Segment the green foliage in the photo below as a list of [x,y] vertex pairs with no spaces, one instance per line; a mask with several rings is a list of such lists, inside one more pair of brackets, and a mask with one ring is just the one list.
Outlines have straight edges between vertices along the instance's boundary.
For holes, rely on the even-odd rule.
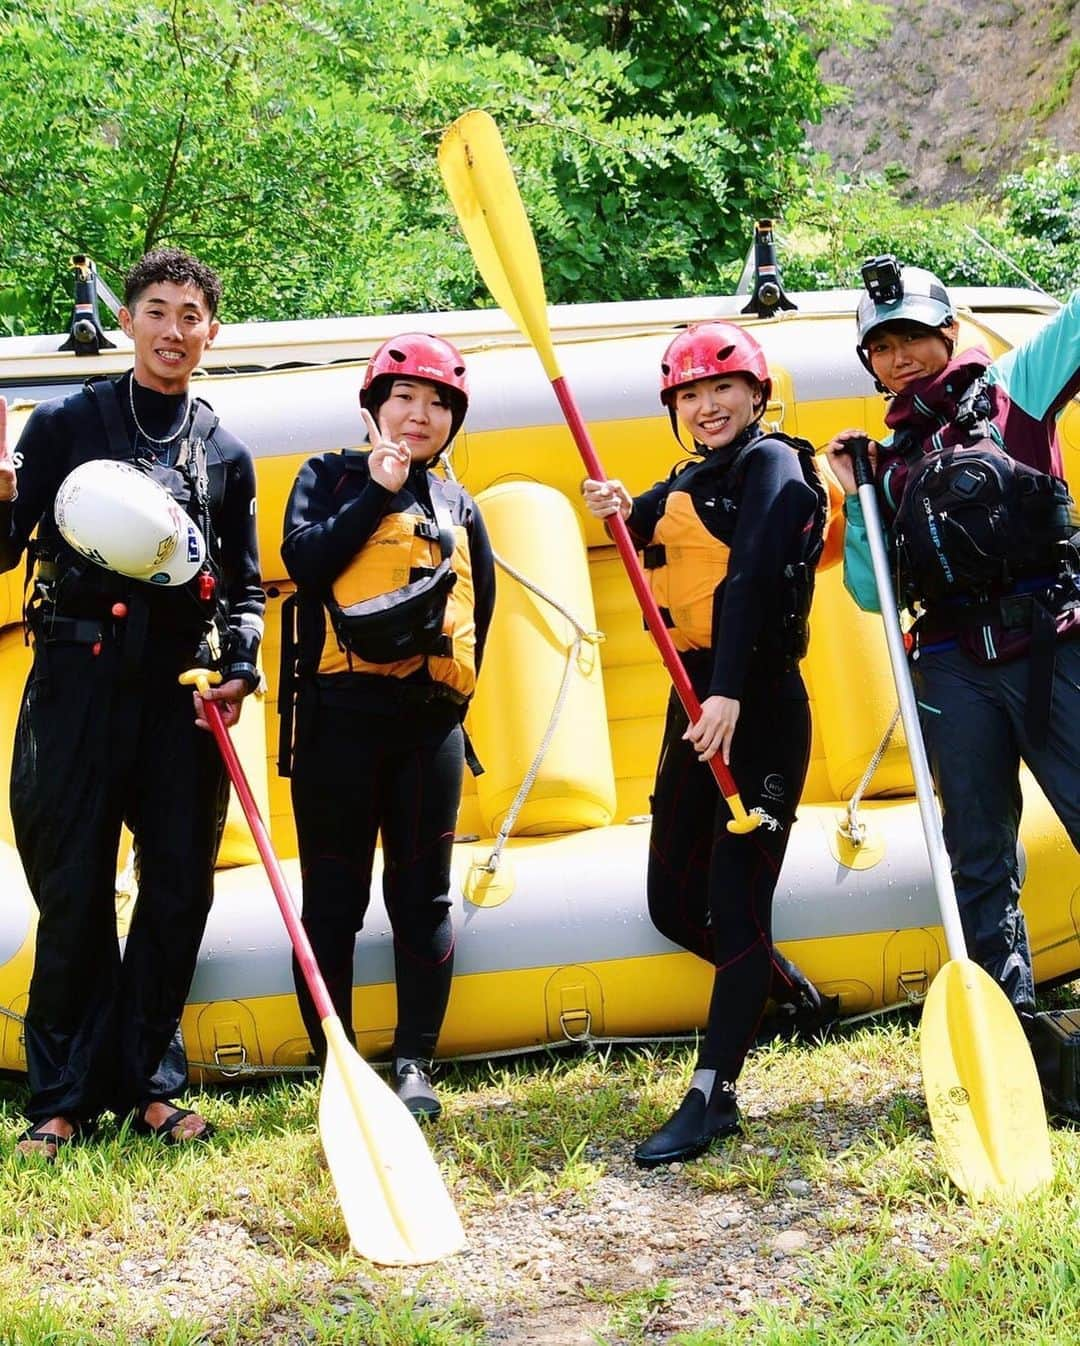
[[[224,274],[227,318],[306,316],[461,306],[486,299],[439,182],[434,154],[444,126],[470,106],[487,107],[503,126],[542,252],[552,300],[610,299],[722,288],[744,247],[753,216],[780,211],[804,183],[802,127],[834,96],[817,74],[806,14],[761,0],[594,3],[583,8],[556,0],[527,9],[509,0],[379,0],[344,7],[329,0],[262,0],[11,0],[0,19],[0,232],[0,323],[13,330],[57,329],[68,321],[68,256],[86,250],[115,290],[127,265],[146,248],[165,242],[193,249]],[[837,0],[812,16],[816,32],[846,42],[875,22],[870,0]]]
[[[590,5],[558,0],[524,8],[514,0],[483,0],[478,32],[489,40],[507,42],[569,82],[578,82],[580,52],[607,52],[618,65],[601,105],[554,145],[546,138],[547,186],[536,180],[540,249],[548,268],[551,299],[580,300],[711,292],[727,285],[732,263],[743,258],[754,218],[783,212],[805,184],[805,123],[820,120],[822,110],[839,95],[821,81],[812,44],[797,8],[730,0],[686,0],[660,5],[637,0],[598,0]],[[880,22],[877,7],[862,0],[821,6],[814,13],[837,43],[869,40]]]
[[1062,299],[1080,284],[1080,154],[1039,157],[1030,167],[1003,180],[1001,202],[977,200],[932,208],[907,205],[878,177],[854,181],[833,174],[821,163],[812,187],[787,216],[783,253],[784,281],[792,289],[858,284],[858,269],[864,257],[887,251],[934,270],[948,284],[1015,286],[1033,282]]
[[1080,275],[1080,159],[1044,157],[1004,184],[1005,203],[973,202],[932,211],[900,203],[896,175],[850,182],[807,158],[803,128],[843,93],[824,84],[815,64],[819,50],[873,39],[885,21],[874,0],[718,0],[589,0],[376,0],[345,6],[326,0],[9,0],[0,20],[0,331],[58,330],[70,314],[69,256],[88,251],[113,289],[139,253],[162,242],[188,247],[220,270],[225,282],[224,316],[230,320],[463,307],[489,302],[448,204],[435,163],[439,136],[465,108],[486,106],[503,129],[540,249],[550,300],[562,302],[721,292],[733,286],[758,216],[783,218],[784,272],[789,289],[853,283],[862,257],[883,249],[916,258],[954,282],[1020,284],[1003,255],[1056,294],[1072,288]]
[[30,304],[25,323],[66,321],[66,295],[56,293],[70,251],[89,251],[115,289],[126,266],[145,249],[165,241],[197,250],[229,277],[229,316],[271,315],[318,303],[320,287],[329,280],[333,299],[341,297],[344,278],[336,254],[356,234],[355,198],[371,181],[361,165],[366,149],[358,110],[324,94],[319,77],[322,40],[273,3],[248,7],[225,0],[193,0],[184,6],[142,4],[135,0],[20,0],[0,24],[0,73],[4,87],[4,142],[0,154],[0,229],[6,241],[2,280]]
[[1039,101],[1033,111],[1037,117],[1045,119],[1062,107],[1066,106],[1072,95],[1073,86],[1080,68],[1080,39],[1073,39],[1068,48],[1062,70],[1056,81]]

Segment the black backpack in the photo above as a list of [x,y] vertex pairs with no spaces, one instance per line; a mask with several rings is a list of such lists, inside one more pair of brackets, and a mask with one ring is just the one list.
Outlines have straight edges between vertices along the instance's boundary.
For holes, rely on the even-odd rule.
[[968,445],[934,449],[912,462],[894,524],[900,591],[907,605],[919,600],[924,605],[955,597],[984,597],[1003,590],[1022,577],[1057,576],[1065,558],[1062,544],[1075,541],[1080,522],[1067,484],[1061,479],[1018,462],[987,437]]

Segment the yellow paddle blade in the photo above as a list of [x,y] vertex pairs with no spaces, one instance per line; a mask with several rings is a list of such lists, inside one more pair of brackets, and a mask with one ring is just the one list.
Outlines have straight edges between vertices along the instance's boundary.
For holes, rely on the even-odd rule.
[[1051,1181],[1052,1165],[1046,1114],[1032,1053],[1015,1012],[1002,990],[979,966],[967,958],[946,962],[932,983],[923,1008],[920,1035],[922,1070],[931,1122],[945,1168],[952,1181],[972,1199],[1028,1196]]
[[497,124],[485,111],[475,110],[464,114],[444,133],[437,156],[444,182],[478,269],[491,294],[536,349],[550,380],[561,376],[550,335],[543,276],[535,241]]
[[337,1017],[322,1021],[329,1046],[319,1106],[319,1123],[322,1142],[352,1245],[360,1255],[379,1265],[412,1265],[434,1262],[462,1248],[465,1235],[446,1187],[418,1124],[405,1106],[351,1046]]

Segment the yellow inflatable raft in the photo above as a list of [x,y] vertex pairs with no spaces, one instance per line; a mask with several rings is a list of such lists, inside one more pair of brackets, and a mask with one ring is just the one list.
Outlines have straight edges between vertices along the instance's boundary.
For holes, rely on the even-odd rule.
[[[498,311],[223,328],[199,391],[257,454],[263,568],[269,595],[265,666],[267,691],[248,703],[237,734],[242,757],[297,893],[296,843],[286,783],[276,777],[276,693],[281,603],[291,590],[278,555],[285,498],[300,463],[311,453],[360,443],[356,397],[365,359],[384,337],[412,327],[446,334],[468,353],[473,394],[467,426],[454,451],[453,469],[480,500],[503,569],[487,658],[468,728],[487,773],[465,787],[454,886],[458,940],[455,983],[439,1051],[445,1055],[481,1054],[579,1038],[647,1037],[691,1030],[704,1021],[710,970],[655,934],[644,899],[648,800],[668,685],[612,546],[580,504],[582,468],[539,362]],[[946,957],[901,734],[882,750],[871,779],[865,779],[896,706],[879,621],[854,609],[836,567],[820,576],[805,671],[814,703],[813,761],[774,908],[776,940],[849,1015],[919,998]],[[190,1055],[206,1072],[274,1068],[304,1063],[309,1049],[293,997],[288,944],[267,883],[238,814],[229,821],[212,913],[183,1025]],[[678,453],[656,395],[658,358],[676,325],[707,316],[737,317],[744,297],[555,308],[551,318],[561,366],[579,398],[607,471],[637,491],[665,474]],[[882,405],[853,352],[854,292],[794,296],[798,312],[750,322],[776,380],[767,420],[819,445],[845,425],[881,426]],[[1080,971],[1080,861],[1033,781],[1025,781],[1023,902],[1040,980]],[[32,961],[34,918],[4,808],[0,813],[0,865],[5,896],[0,922],[0,1067],[25,1069],[20,1023]],[[117,350],[82,359],[58,352],[60,336],[0,340],[0,390],[23,407],[78,385],[89,374],[126,368],[130,349],[117,333]],[[355,1020],[365,1055],[388,1051],[395,1012],[390,934],[377,893],[355,955]],[[1035,331],[1052,312],[1052,301],[1027,291],[958,290],[964,344],[983,343],[996,354]],[[22,575],[0,577],[0,769],[9,765],[14,722],[29,658],[20,624]],[[1063,427],[1069,474],[1080,487],[1080,408],[1071,406]],[[134,885],[123,871],[118,878],[118,924],[123,933]]]

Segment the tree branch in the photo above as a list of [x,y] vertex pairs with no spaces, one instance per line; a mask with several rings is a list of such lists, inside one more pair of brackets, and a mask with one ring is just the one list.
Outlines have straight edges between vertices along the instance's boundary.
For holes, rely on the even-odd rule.
[[190,97],[185,91],[184,100],[184,110],[180,113],[168,168],[157,206],[151,215],[144,233],[144,251],[151,251],[158,232],[165,218],[170,199],[176,181],[180,153],[184,140],[187,122],[186,108]]

